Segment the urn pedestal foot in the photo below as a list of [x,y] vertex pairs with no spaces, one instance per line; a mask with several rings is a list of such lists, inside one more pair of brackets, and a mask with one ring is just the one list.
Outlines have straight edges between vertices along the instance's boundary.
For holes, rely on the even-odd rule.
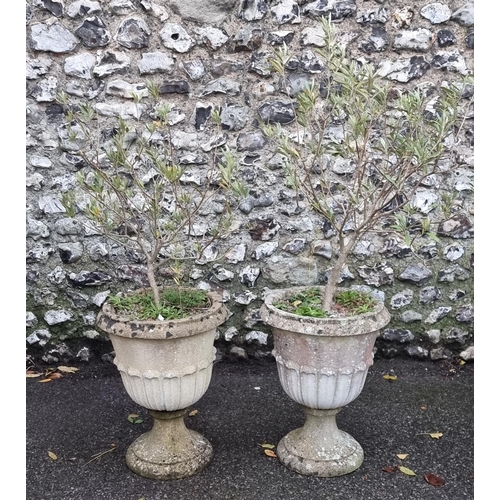
[[302,475],[311,475],[321,477],[335,477],[350,473],[359,468],[363,462],[364,456],[362,448],[354,438],[345,432],[338,429],[336,422],[336,416],[340,409],[326,410],[321,410],[302,407],[306,415],[306,421],[303,427],[292,431],[282,438],[277,447],[277,454],[280,462],[288,468]]
[[176,411],[159,411],[149,410],[150,415],[154,418],[153,428],[136,439],[128,449],[126,455],[126,464],[134,472],[143,477],[162,480],[178,479],[194,475],[204,469],[212,459],[213,450],[209,441],[197,432],[189,429],[185,426],[184,417],[187,409]]

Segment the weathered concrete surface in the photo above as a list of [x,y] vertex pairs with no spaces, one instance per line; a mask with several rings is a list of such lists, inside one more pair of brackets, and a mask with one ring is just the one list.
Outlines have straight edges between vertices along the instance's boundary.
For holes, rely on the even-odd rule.
[[[81,366],[79,372],[48,383],[40,383],[34,378],[27,379],[26,452],[26,500],[132,500],[147,499],[207,500],[212,499],[237,500],[331,500],[339,499],[470,500],[474,495],[474,364],[470,363],[460,366],[445,362],[437,362],[379,359],[371,366],[362,394],[337,416],[339,427],[353,436],[363,447],[365,456],[362,466],[353,473],[334,478],[305,477],[288,470],[276,459],[265,455],[262,443],[277,444],[287,433],[303,424],[304,415],[299,406],[285,395],[281,388],[274,362],[232,364],[224,362],[215,365],[211,386],[194,408],[199,413],[187,418],[189,427],[199,432],[213,444],[213,461],[196,476],[174,481],[157,481],[140,477],[129,470],[125,462],[126,450],[135,438],[151,428],[152,420],[144,409],[133,402],[126,393],[117,370],[112,364]],[[433,473],[445,480],[444,486],[434,487],[424,480],[425,473]],[[390,474],[382,469],[399,465],[406,466],[415,472],[415,478],[396,470]],[[144,423],[133,425],[126,420],[132,412],[144,417]],[[90,462],[93,456],[110,449],[114,443],[114,450]],[[394,381],[385,380],[382,375],[390,373],[399,377]],[[442,432],[441,439],[434,439],[427,433]],[[54,462],[48,455],[49,450],[59,457]],[[395,455],[402,453],[409,455],[403,461]]]

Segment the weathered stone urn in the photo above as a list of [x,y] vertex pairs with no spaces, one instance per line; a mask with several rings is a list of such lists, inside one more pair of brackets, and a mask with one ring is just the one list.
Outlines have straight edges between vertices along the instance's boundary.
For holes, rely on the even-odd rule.
[[131,321],[125,316],[118,314],[110,304],[105,303],[97,319],[97,326],[109,334],[115,353],[114,362],[120,372],[125,389],[134,402],[148,409],[153,419],[153,428],[135,440],[126,452],[126,463],[132,471],[144,477],[163,480],[187,477],[200,472],[211,460],[213,452],[210,442],[203,436],[185,426],[184,416],[188,408],[199,400],[209,387],[216,350],[214,346],[216,328],[225,321],[228,312],[217,294],[210,293],[211,307],[203,312],[184,319],[165,321]]
[[288,396],[301,405],[306,417],[304,426],[292,431],[280,440],[276,451],[280,462],[297,473],[325,477],[339,476],[352,472],[361,466],[364,458],[363,449],[354,438],[337,427],[336,416],[339,411],[358,397],[363,388],[369,367],[373,364],[373,347],[380,330],[390,321],[390,314],[380,301],[373,312],[336,318],[316,318],[300,316],[280,310],[273,305],[288,296],[311,287],[299,287],[268,292],[261,310],[261,318],[272,327],[274,343],[273,354],[276,360],[281,385]]

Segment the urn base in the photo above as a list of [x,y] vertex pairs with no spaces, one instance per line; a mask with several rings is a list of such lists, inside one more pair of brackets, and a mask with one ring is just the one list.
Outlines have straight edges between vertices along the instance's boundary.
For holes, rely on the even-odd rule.
[[336,415],[341,409],[325,410],[320,410],[303,407],[306,417],[306,421],[303,427],[293,430],[280,440],[277,449],[277,454],[280,462],[288,468],[302,475],[308,475],[322,477],[334,477],[351,473],[360,467],[364,459],[363,450],[358,442],[347,433],[338,429],[336,423]]
[[168,412],[149,410],[150,415],[154,418],[153,428],[135,440],[128,449],[126,455],[126,465],[135,473],[146,478],[162,480],[180,479],[197,474],[207,466],[213,457],[213,447],[207,439],[195,431],[187,428],[184,423],[184,416],[186,410]]

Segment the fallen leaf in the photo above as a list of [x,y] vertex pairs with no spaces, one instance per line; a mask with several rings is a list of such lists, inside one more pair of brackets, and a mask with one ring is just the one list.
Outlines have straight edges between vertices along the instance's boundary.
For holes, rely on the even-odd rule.
[[382,471],[388,473],[394,473],[397,469],[397,467],[393,466],[389,466],[391,467],[386,467],[382,468]]
[[49,379],[54,380],[62,378],[64,376],[60,373],[58,373],[54,372],[49,375],[48,376]]
[[277,458],[277,456],[275,452],[274,452],[270,449],[265,449],[264,452],[267,456],[274,458]]
[[133,424],[139,424],[143,423],[144,420],[137,414],[129,414],[127,418],[128,421]]
[[261,447],[267,449],[274,449],[276,446],[272,444],[266,443],[262,443],[264,444],[260,444]]
[[383,378],[390,381],[394,381],[397,380],[397,376],[396,375],[392,375],[386,374],[387,375],[383,375]]
[[198,410],[196,409],[192,410],[191,412],[189,412],[188,416],[191,417],[192,417],[198,414]]
[[411,476],[416,476],[415,472],[408,468],[403,466],[398,466],[398,469],[403,473],[406,475]]
[[399,459],[403,460],[407,458],[408,454],[398,454],[396,455]]
[[461,366],[465,365],[466,363],[466,361],[464,360],[460,360],[459,363]]
[[79,370],[75,367],[63,366],[58,366],[57,368],[60,372],[67,373],[74,373]]
[[292,303],[293,308],[294,307],[298,307],[301,303],[302,305],[302,301],[300,300],[296,300],[296,301]]
[[50,382],[53,380],[50,378],[46,378],[37,382],[42,383]]
[[58,458],[56,454],[51,451],[48,451],[48,456],[54,461],[56,461]]
[[437,432],[433,433],[429,433],[429,436],[434,439],[440,439],[443,435],[443,433]]
[[427,410],[427,406],[425,405],[424,405],[419,408],[422,410]]
[[26,377],[29,378],[34,378],[39,377],[43,375],[43,373],[27,372],[26,373]]
[[442,478],[432,473],[427,473],[425,474],[424,475],[424,479],[425,479],[427,483],[431,484],[432,486],[439,487],[444,485],[446,481]]

